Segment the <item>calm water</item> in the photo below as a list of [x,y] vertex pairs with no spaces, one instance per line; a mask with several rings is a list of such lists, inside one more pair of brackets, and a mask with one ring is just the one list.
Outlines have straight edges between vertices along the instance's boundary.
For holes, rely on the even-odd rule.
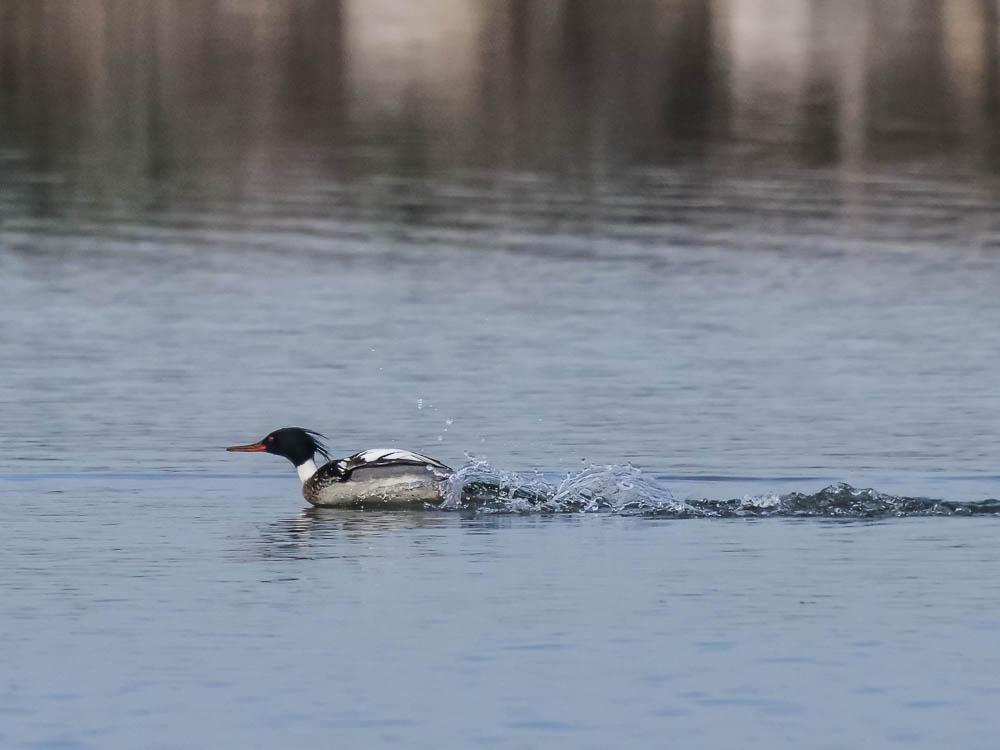
[[[0,1],[0,702],[0,747],[61,749],[319,746],[496,747],[993,748],[997,734],[1000,518],[920,515],[996,509],[1000,412],[1000,175],[997,10],[994,2],[674,2],[594,3],[329,2],[167,3]],[[271,456],[232,456],[221,449],[287,424],[323,430],[337,454],[389,444],[422,451],[504,486],[504,499],[484,512],[317,512],[305,509],[292,467]],[[877,493],[820,492],[839,481]],[[542,504],[518,500],[517,489],[542,490]]]

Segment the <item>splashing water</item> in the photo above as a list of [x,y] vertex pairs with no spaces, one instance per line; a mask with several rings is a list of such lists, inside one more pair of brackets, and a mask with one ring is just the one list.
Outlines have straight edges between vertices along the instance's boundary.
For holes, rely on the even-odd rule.
[[550,481],[538,472],[528,474],[499,471],[484,461],[475,461],[454,473],[447,482],[444,502],[440,507],[447,510],[462,510],[473,509],[485,512],[541,513],[604,512],[626,513],[667,511],[682,515],[695,511],[685,503],[676,501],[668,489],[643,476],[640,470],[630,465],[618,466],[590,466],[559,481]]
[[794,517],[858,518],[964,515],[1000,515],[1000,500],[993,499],[976,502],[959,502],[891,495],[872,489],[857,489],[845,483],[836,483],[811,494],[798,492],[781,495],[757,495],[725,500],[699,499],[679,500],[664,486],[632,465],[589,466],[558,481],[547,478],[539,472],[523,473],[500,471],[484,461],[476,460],[455,472],[445,483],[443,503],[437,507],[442,510],[460,510],[484,513],[607,513],[669,518]]

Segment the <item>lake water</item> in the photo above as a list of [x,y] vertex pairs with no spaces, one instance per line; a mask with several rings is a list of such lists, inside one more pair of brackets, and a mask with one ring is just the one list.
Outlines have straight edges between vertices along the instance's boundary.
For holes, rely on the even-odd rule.
[[[997,736],[1000,495],[997,430],[1000,423],[1000,198],[996,8],[989,2],[781,3],[776,17],[763,3],[637,2],[618,14],[607,4],[468,4],[426,0],[413,12],[386,2],[191,3],[184,14],[157,2],[0,3],[0,747],[64,749],[319,746],[490,747],[993,748]],[[501,488],[488,507],[402,512],[305,510],[295,473],[282,459],[223,452],[286,424],[324,431],[336,455],[391,444],[425,452]]]

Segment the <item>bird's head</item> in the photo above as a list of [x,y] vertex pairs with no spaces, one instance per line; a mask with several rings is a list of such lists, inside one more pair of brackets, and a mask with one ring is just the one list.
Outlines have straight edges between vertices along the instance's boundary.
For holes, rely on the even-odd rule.
[[258,442],[245,445],[230,446],[226,450],[232,452],[266,452],[285,457],[292,462],[295,466],[299,466],[312,459],[318,453],[329,459],[329,453],[321,440],[324,436],[314,431],[296,427],[287,427],[273,431]]

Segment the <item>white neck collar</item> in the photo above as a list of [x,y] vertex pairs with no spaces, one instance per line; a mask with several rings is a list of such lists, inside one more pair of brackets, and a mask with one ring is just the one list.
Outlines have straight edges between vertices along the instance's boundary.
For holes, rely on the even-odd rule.
[[317,466],[312,458],[311,458],[296,467],[299,478],[303,484],[315,474],[317,470]]

